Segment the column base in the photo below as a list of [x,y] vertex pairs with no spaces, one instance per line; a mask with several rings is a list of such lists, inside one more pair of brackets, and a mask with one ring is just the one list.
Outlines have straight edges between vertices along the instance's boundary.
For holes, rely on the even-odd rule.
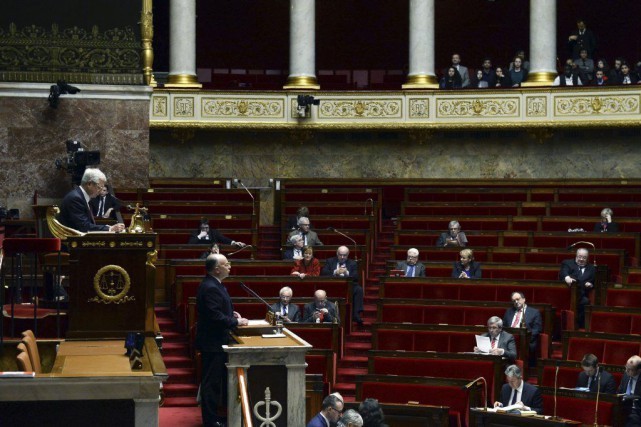
[[202,88],[202,84],[199,83],[196,75],[180,74],[170,74],[168,77],[168,82],[164,84],[164,88],[195,88],[199,89]]
[[435,75],[419,74],[416,75],[409,75],[406,82],[402,85],[402,89],[433,89],[438,88],[438,81]]
[[318,90],[320,89],[320,85],[319,85],[315,76],[289,76],[287,81],[283,88],[285,90],[299,89]]
[[554,72],[547,72],[544,71],[540,72],[533,72],[528,74],[527,81],[522,83],[520,87],[530,87],[551,86],[554,80],[558,74]]

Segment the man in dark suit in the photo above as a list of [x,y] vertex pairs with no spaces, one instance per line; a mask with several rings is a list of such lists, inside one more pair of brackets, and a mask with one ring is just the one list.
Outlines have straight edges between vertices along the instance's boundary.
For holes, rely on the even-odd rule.
[[359,275],[358,266],[355,261],[348,259],[349,253],[349,249],[345,246],[340,246],[337,250],[337,256],[327,259],[321,271],[321,276],[340,277],[349,277],[353,279],[352,317],[353,321],[357,322],[360,326],[363,322],[360,316],[363,311],[363,289],[359,282]]
[[289,241],[292,245],[292,247],[286,250],[283,255],[283,260],[298,260],[303,259],[303,253],[304,243],[303,239],[300,235],[296,234],[290,237]]
[[296,304],[290,304],[291,299],[293,295],[293,290],[289,287],[284,287],[279,291],[280,301],[272,305],[271,307],[274,312],[286,323],[295,322],[301,322],[301,314],[299,309]]
[[205,219],[203,219],[198,230],[191,235],[187,244],[209,244],[214,243],[230,245],[234,245],[241,248],[246,246],[244,242],[235,241],[225,236],[217,230],[210,229],[209,222]]
[[58,219],[61,224],[82,232],[95,231],[100,231],[121,232],[125,228],[124,224],[116,224],[111,226],[96,224],[88,202],[98,195],[106,185],[106,176],[99,169],[93,168],[87,168],[84,173],[79,186],[71,191],[64,197],[60,207],[60,212]]
[[303,238],[304,246],[319,246],[324,244],[319,240],[317,233],[311,230],[310,229],[310,221],[308,217],[299,217],[298,220],[298,229],[294,230],[289,233],[288,239],[295,235],[299,235]]
[[597,42],[594,34],[591,30],[587,29],[584,20],[579,17],[576,22],[577,26],[577,30],[573,31],[568,40],[568,49],[572,59],[576,59],[580,58],[580,52],[583,48],[586,50],[589,58],[594,58],[594,53],[596,49]]
[[307,323],[334,323],[335,320],[338,324],[339,322],[338,309],[334,304],[327,300],[326,291],[318,289],[314,295],[314,301],[305,305],[304,310],[303,321]]
[[494,407],[505,407],[513,405],[518,405],[520,410],[531,410],[540,415],[543,411],[543,401],[541,392],[538,388],[524,381],[523,382],[521,369],[516,365],[509,365],[505,372],[507,379],[507,383],[502,386],[500,396],[500,400],[494,403]]
[[238,326],[248,325],[248,320],[241,317],[239,313],[234,311],[231,299],[226,289],[222,284],[223,280],[229,276],[231,266],[226,257],[219,254],[209,255],[205,263],[207,274],[200,284],[197,294],[197,303],[198,319],[196,339],[196,348],[202,352],[202,377],[200,390],[201,396],[201,407],[204,426],[224,426],[226,421],[224,416],[219,415],[218,408],[227,408],[227,370],[225,364],[227,360],[227,356],[222,347],[230,342],[230,332]]
[[579,294],[577,300],[577,322],[579,328],[584,328],[585,324],[585,306],[590,303],[589,294],[593,290],[596,272],[596,268],[592,265],[588,264],[589,252],[587,249],[581,248],[577,250],[575,259],[564,260],[561,265],[559,276],[561,280],[565,282],[568,286],[577,286],[579,289]]
[[396,270],[401,270],[405,272],[405,277],[426,277],[425,267],[424,264],[418,261],[419,252],[416,248],[412,248],[407,251],[407,260],[398,262],[396,266]]
[[[497,316],[492,316],[487,322],[488,332],[483,334],[482,336],[490,338],[490,347],[489,354],[503,356],[511,363],[513,363],[517,356],[516,344],[515,341],[514,336],[503,330],[503,320]],[[485,352],[476,346],[474,348],[474,352],[481,353]]]
[[97,197],[93,199],[89,202],[93,214],[95,218],[106,218],[115,219],[117,218],[116,214],[120,209],[120,202],[108,192],[108,186],[104,186]]
[[625,427],[636,427],[641,426],[641,404],[639,400],[641,397],[641,357],[634,355],[627,360],[625,373],[617,390],[617,394],[626,394],[625,399],[633,399],[632,407],[626,421]]
[[579,373],[576,386],[578,388],[588,388],[590,392],[597,392],[597,387],[601,393],[616,394],[616,384],[613,376],[598,365],[598,357],[592,354],[585,354],[581,362],[581,366],[584,372]]
[[338,399],[335,395],[329,395],[324,398],[321,407],[321,411],[313,418],[310,421],[307,425],[307,427],[330,427],[330,425],[335,425],[341,416],[344,407],[343,402]]
[[542,319],[539,311],[533,308],[529,308],[526,304],[526,299],[524,294],[518,291],[512,293],[511,298],[513,306],[507,309],[503,317],[503,324],[509,327],[518,328],[524,325],[531,334],[531,339],[529,345],[529,362],[530,366],[536,366],[538,343],[539,336],[542,330]]

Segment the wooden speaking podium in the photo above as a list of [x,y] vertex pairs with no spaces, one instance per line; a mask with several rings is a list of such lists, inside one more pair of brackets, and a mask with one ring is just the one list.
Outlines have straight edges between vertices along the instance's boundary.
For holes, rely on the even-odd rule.
[[156,233],[143,233],[135,234],[102,232],[68,237],[70,279],[69,302],[69,325],[67,338],[124,338],[127,332],[140,332],[152,337],[154,333],[154,290],[156,246]]

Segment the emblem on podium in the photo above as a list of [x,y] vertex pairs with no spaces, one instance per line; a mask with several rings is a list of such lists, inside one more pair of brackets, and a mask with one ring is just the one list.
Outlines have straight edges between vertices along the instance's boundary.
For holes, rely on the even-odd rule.
[[125,269],[116,265],[107,265],[98,270],[94,277],[93,285],[97,295],[87,301],[90,302],[109,304],[120,304],[136,300],[134,296],[127,296],[131,286],[131,280],[129,275]]

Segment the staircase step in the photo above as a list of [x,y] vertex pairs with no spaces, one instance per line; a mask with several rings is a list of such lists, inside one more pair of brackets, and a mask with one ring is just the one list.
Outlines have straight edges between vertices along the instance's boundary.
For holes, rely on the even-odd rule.
[[194,362],[190,357],[182,355],[171,355],[167,356],[163,355],[163,362],[167,368],[189,368],[194,366]]
[[337,383],[339,382],[335,383],[333,389],[336,391],[340,392],[345,398],[345,395],[354,395],[356,391],[356,385],[353,383]]
[[195,368],[167,368],[167,372],[169,376],[168,381],[167,379],[167,384],[174,383],[172,384],[179,383],[187,383],[187,384],[195,382]]
[[346,353],[351,355],[358,354],[362,354],[372,349],[372,345],[371,342],[362,343],[360,342],[346,342],[344,345],[344,351],[350,353]]
[[188,354],[188,346],[184,343],[165,342],[167,343],[163,343],[163,356],[179,356],[183,355],[183,356]]
[[341,367],[352,368],[366,368],[368,363],[368,357],[364,356],[347,355],[340,359],[340,363]]
[[348,338],[349,343],[350,342],[371,342],[372,338],[372,333],[368,331],[355,331],[351,332]]
[[367,375],[367,368],[338,368],[337,371],[337,382],[344,383],[354,383],[357,375]]
[[188,335],[182,332],[172,331],[164,331],[162,334],[164,343],[171,342],[177,342],[186,343],[188,339]]
[[196,395],[198,390],[198,385],[194,384],[180,384],[164,383],[163,390],[166,397],[187,397],[191,396],[195,400]]
[[199,406],[194,395],[189,397],[165,397],[162,407],[194,407]]

